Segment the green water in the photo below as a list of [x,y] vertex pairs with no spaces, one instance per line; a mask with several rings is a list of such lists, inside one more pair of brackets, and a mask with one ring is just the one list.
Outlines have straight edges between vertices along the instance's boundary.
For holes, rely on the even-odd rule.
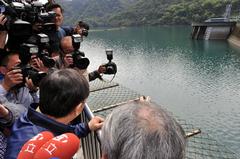
[[114,51],[114,60],[118,66],[118,74],[114,80],[125,86],[142,94],[150,96],[153,100],[189,123],[201,128],[203,132],[209,133],[213,137],[233,151],[238,152],[240,148],[240,49],[231,45],[225,41],[198,41],[190,39],[191,27],[187,26],[167,27],[154,27],[126,28],[118,30],[91,32],[88,38],[86,38],[82,44],[81,49],[91,61],[91,65],[90,70],[92,70],[102,63],[107,62],[106,56],[104,50],[111,47]]

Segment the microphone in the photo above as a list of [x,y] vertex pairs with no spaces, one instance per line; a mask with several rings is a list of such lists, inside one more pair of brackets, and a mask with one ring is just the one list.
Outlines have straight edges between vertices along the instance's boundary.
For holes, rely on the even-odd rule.
[[25,143],[22,148],[18,155],[17,159],[33,159],[33,157],[37,151],[41,148],[41,146],[54,137],[54,136],[51,132],[47,131],[43,131],[32,138]]
[[33,159],[47,159],[52,158],[67,159],[71,159],[78,150],[80,145],[80,140],[75,134],[71,133],[67,133],[60,135],[53,138],[43,145],[42,146],[35,154]]

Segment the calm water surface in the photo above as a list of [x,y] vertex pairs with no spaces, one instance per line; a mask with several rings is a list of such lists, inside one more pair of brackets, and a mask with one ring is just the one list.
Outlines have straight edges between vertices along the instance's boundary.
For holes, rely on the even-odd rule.
[[240,148],[240,49],[235,47],[224,41],[199,41],[191,40],[190,36],[191,28],[187,26],[171,27],[168,26],[164,27],[153,27],[127,28],[118,30],[91,32],[89,36],[82,44],[81,49],[91,61],[91,65],[90,70],[92,70],[102,63],[107,62],[105,51],[106,47],[114,49],[114,60],[118,66],[118,72],[115,81],[142,94],[150,96],[153,100],[189,123],[193,124],[209,134],[232,150],[238,152]]

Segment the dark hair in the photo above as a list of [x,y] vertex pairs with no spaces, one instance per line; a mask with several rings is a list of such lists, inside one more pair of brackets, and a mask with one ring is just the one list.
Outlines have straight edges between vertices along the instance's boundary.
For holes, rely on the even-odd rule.
[[7,65],[9,60],[9,56],[17,54],[20,54],[16,51],[10,51],[2,50],[0,56],[0,66],[6,66]]
[[53,4],[49,5],[46,9],[47,11],[51,11],[56,8],[60,8],[62,14],[64,11],[65,10],[61,7],[62,6],[56,3]]
[[79,74],[76,70],[70,69],[62,69],[60,70],[54,71],[53,73],[49,74],[41,81],[40,86],[40,98],[39,107],[41,112],[48,115],[58,118],[60,117],[64,117],[70,113],[73,109],[87,98],[89,94],[89,86],[88,82],[85,77]]

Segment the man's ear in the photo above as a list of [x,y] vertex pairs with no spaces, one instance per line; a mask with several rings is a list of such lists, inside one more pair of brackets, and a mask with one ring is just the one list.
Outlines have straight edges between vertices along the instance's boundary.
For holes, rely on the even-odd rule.
[[2,66],[0,66],[0,73],[4,75],[8,72],[7,71],[6,67]]
[[106,153],[103,153],[101,159],[108,159],[108,157]]
[[84,103],[83,102],[79,104],[75,109],[75,115],[79,116],[77,115],[81,114],[81,112],[82,112],[84,107]]

